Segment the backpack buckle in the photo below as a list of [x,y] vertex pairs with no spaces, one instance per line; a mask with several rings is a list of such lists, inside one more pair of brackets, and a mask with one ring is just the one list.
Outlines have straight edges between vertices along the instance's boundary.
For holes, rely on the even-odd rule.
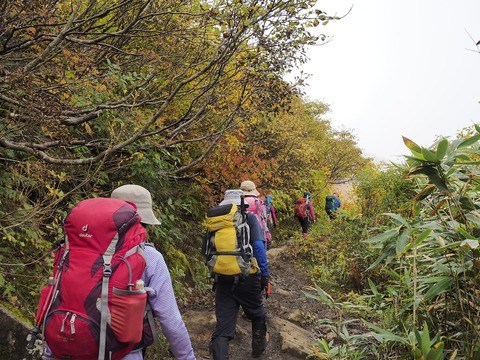
[[103,275],[105,277],[111,277],[112,273],[112,269],[110,264],[104,264]]

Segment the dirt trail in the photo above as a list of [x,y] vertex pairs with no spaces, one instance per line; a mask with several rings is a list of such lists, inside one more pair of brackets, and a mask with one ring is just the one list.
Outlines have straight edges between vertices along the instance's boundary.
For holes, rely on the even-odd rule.
[[[307,279],[305,272],[301,269],[293,265],[293,261],[289,257],[289,246],[284,246],[279,248],[272,248],[267,254],[271,276],[271,296],[264,302],[268,313],[268,331],[270,339],[268,347],[261,359],[282,360],[289,360],[304,359],[311,349],[320,335],[327,336],[329,331],[326,327],[319,327],[318,319],[331,317],[332,315],[326,307],[320,302],[305,296],[303,292],[307,286],[312,285]],[[201,304],[195,304],[182,312],[190,334],[197,359],[210,359],[208,352],[208,343],[215,324],[213,294]],[[236,338],[230,342],[230,360],[243,360],[251,358],[251,324],[243,316],[239,315]]]

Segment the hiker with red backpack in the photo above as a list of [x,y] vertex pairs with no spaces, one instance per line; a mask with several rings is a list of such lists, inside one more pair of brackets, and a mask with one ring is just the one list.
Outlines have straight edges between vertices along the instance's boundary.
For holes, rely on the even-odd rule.
[[37,319],[37,334],[42,326],[45,343],[44,359],[98,360],[110,359],[142,360],[145,347],[156,341],[155,324],[152,311],[160,323],[176,359],[196,360],[188,333],[177,306],[168,269],[162,255],[152,246],[147,246],[145,226],[161,224],[153,214],[151,195],[145,188],[135,185],[125,185],[114,190],[110,198],[95,198],[82,201],[73,208],[65,220],[65,241],[57,251],[54,263],[54,273],[41,293]]
[[313,208],[311,201],[312,197],[310,193],[307,190],[302,198],[298,198],[294,210],[294,216],[299,222],[301,226],[302,230],[302,237],[305,238],[308,236],[308,232],[310,221],[315,222],[315,216]]
[[[265,351],[268,339],[266,321],[267,313],[263,303],[263,292],[267,298],[270,294],[269,272],[262,230],[256,218],[252,213],[246,212],[243,191],[239,189],[226,191],[223,199],[217,207],[212,208],[207,211],[207,227],[208,231],[202,251],[206,255],[207,264],[215,281],[213,290],[215,291],[215,313],[217,322],[208,348],[214,360],[224,360],[229,358],[229,342],[236,336],[236,326],[240,305],[252,325],[252,357],[257,358]],[[228,248],[226,244],[233,239],[233,249]],[[225,219],[233,215],[232,219],[226,223]]]
[[269,250],[271,246],[271,234],[269,229],[267,220],[268,216],[264,199],[259,198],[260,194],[257,190],[255,183],[249,180],[241,182],[240,188],[245,196],[245,201],[248,205],[246,210],[249,212],[254,214],[257,219],[259,223],[264,236],[265,245],[267,250]]

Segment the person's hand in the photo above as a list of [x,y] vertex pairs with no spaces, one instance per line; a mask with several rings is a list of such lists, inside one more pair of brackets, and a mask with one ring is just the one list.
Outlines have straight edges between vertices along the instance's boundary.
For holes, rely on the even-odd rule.
[[269,277],[264,275],[262,275],[261,278],[261,290],[264,290],[267,286],[269,283]]
[[262,275],[261,278],[261,289],[262,291],[265,290],[265,298],[267,298],[270,296],[271,288],[269,278],[270,277]]

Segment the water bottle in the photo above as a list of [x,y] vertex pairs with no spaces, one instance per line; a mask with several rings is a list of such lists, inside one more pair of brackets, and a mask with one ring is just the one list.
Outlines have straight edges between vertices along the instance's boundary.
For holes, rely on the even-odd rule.
[[140,279],[135,282],[135,289],[138,290],[143,290],[144,288],[144,281]]

